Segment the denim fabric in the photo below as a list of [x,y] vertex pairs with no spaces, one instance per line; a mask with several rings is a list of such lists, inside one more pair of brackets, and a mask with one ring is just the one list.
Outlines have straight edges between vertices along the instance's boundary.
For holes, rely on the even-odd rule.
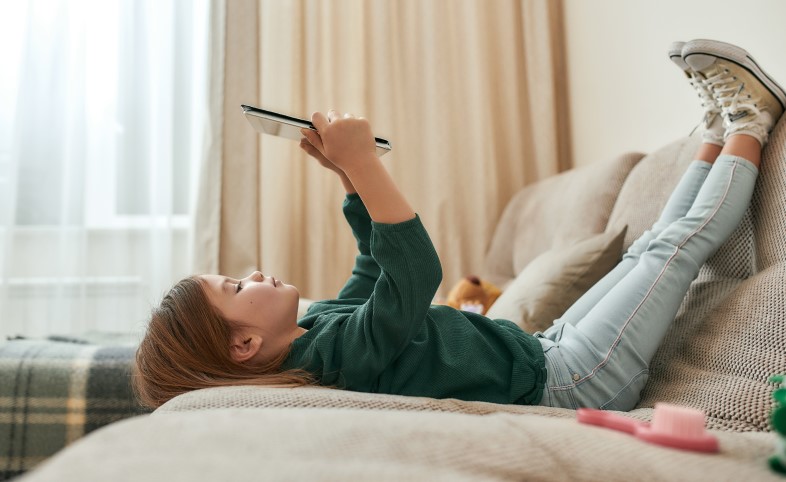
[[697,276],[700,268],[739,224],[752,196],[758,170],[751,162],[738,157],[723,155],[712,165],[702,161],[693,161],[670,197],[658,221],[632,245],[615,268],[584,295],[548,330],[536,334],[544,350],[548,375],[541,405],[569,408],[588,407],[625,411],[635,408],[648,377],[650,362],[674,318],[691,283]]

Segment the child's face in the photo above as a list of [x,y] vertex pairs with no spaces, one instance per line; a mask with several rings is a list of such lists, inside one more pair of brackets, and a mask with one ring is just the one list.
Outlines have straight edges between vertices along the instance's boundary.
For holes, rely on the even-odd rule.
[[299,296],[299,292],[294,286],[285,284],[273,277],[266,277],[257,271],[240,280],[217,275],[200,275],[207,287],[207,294],[210,301],[223,317],[233,322],[252,327],[262,335],[270,338],[280,334],[289,334],[296,325]]

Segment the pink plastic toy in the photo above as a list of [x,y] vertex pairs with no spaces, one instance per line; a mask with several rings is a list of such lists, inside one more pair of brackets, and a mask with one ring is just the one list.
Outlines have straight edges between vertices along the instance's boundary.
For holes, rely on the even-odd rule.
[[642,440],[652,443],[679,449],[712,453],[718,452],[719,448],[717,438],[705,431],[705,413],[700,410],[670,404],[658,403],[655,407],[651,423],[643,422],[617,414],[601,410],[582,408],[577,411],[578,422],[600,426],[628,433]]

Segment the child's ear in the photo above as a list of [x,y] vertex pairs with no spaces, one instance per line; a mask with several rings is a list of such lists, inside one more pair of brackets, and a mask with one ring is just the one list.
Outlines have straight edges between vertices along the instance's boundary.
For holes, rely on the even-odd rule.
[[236,362],[241,363],[245,362],[253,358],[258,353],[262,346],[263,340],[261,336],[254,334],[237,334],[232,336],[232,343],[230,347],[230,353],[232,357]]

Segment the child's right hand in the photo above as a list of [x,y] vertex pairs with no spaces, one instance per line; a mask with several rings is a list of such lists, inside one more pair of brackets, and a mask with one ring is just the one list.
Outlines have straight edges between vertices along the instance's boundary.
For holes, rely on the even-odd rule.
[[346,113],[342,116],[334,110],[330,110],[326,116],[320,112],[315,112],[312,116],[312,122],[318,133],[320,142],[315,146],[327,159],[344,172],[362,166],[370,160],[376,158],[376,147],[370,124],[365,118],[356,118],[351,114]]

